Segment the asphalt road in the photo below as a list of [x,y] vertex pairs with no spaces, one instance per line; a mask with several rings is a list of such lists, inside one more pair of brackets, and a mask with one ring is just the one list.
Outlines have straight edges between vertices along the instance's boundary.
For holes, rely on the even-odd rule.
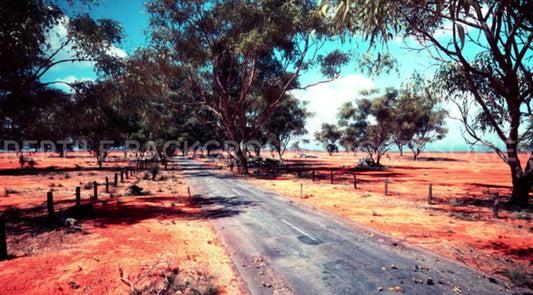
[[200,206],[211,221],[250,294],[469,294],[512,294],[520,291],[516,288],[510,289],[505,287],[506,282],[456,262],[355,223],[304,204],[237,178],[225,175],[196,162],[183,158],[177,158],[194,196],[194,202]]

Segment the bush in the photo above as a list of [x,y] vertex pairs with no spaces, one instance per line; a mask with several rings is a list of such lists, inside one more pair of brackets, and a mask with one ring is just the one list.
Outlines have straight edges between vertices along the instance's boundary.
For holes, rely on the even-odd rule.
[[152,180],[156,180],[155,179],[157,175],[160,171],[160,167],[159,164],[155,163],[157,164],[152,165],[150,168],[150,172],[152,175]]
[[514,283],[519,286],[525,286],[528,281],[527,274],[523,272],[513,270],[505,269],[503,271],[503,275],[509,279]]
[[531,216],[528,212],[524,211],[519,211],[521,212],[515,212],[514,214],[514,218],[516,219],[531,220]]
[[150,173],[145,173],[142,179],[145,180],[149,180],[150,178]]
[[462,201],[455,198],[453,198],[449,200],[448,203],[452,206],[456,207],[464,205]]
[[378,165],[371,157],[367,156],[360,159],[358,164],[357,165],[358,168],[369,169],[383,169],[384,167],[384,166],[380,164]]
[[143,188],[136,185],[132,185],[129,189],[129,195],[135,196],[139,196],[148,195],[150,194],[150,192],[144,191]]

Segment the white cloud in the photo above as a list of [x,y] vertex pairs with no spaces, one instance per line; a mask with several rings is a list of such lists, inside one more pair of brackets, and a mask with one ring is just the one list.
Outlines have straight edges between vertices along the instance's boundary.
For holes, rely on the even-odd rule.
[[120,58],[126,58],[128,55],[123,49],[115,47],[116,46],[111,45],[107,50],[107,53],[108,55]]
[[351,74],[344,77],[341,77],[334,81],[317,85],[304,90],[299,90],[291,92],[299,99],[309,101],[308,110],[314,113],[313,117],[309,119],[306,126],[309,133],[308,138],[313,139],[314,132],[319,130],[323,122],[333,123],[337,124],[337,114],[340,107],[345,101],[352,101],[357,97],[359,90],[374,88],[374,80],[355,74]]
[[94,81],[94,79],[88,77],[84,77],[80,79],[76,77],[71,75],[63,78],[57,78],[54,82],[56,83],[52,84],[57,88],[70,93],[72,92],[72,89],[68,84],[76,83],[77,82]]

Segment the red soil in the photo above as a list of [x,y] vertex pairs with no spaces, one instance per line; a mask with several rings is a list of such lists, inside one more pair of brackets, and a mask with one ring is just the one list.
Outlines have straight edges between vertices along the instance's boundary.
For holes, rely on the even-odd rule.
[[[330,171],[316,172],[317,181],[312,182],[310,172],[302,173],[300,180],[295,173],[280,175],[276,180],[251,178],[250,181],[298,199],[304,202],[389,234],[492,274],[501,275],[511,272],[519,278],[533,283],[533,225],[530,219],[532,211],[503,206],[500,210],[498,219],[493,217],[491,193],[498,192],[504,204],[508,199],[511,191],[511,180],[509,168],[493,153],[425,153],[420,161],[414,161],[408,157],[399,157],[399,154],[391,153],[382,162],[390,168],[383,171],[356,172],[357,190],[353,186],[353,173],[340,170],[334,172],[334,185],[330,181]],[[330,158],[326,153],[313,153],[320,157],[316,159],[296,159],[294,153],[286,156],[287,164],[306,164],[315,167],[353,168],[363,155],[337,154]],[[429,184],[432,184],[432,205],[427,204]],[[388,182],[388,196],[384,195],[386,178]],[[524,161],[529,155],[522,155]]]
[[[54,158],[37,155],[37,173],[25,169],[22,174],[18,171],[19,163],[15,155],[0,157],[0,210],[5,214],[8,252],[10,259],[0,262],[0,294],[127,294],[134,289],[160,290],[167,281],[172,281],[171,289],[177,290],[177,294],[192,294],[196,289],[204,293],[208,288],[215,287],[223,294],[240,294],[240,285],[226,253],[218,241],[209,223],[198,209],[188,203],[187,185],[177,171],[162,171],[155,181],[145,179],[144,172],[140,172],[114,187],[114,168],[125,166],[126,162],[106,163],[103,170],[97,170],[95,161],[91,157],[69,158]],[[78,222],[81,229],[47,225],[46,192],[53,190],[56,215],[74,206],[75,186],[81,186],[82,204],[93,206]],[[152,193],[145,196],[126,196],[129,188],[133,183]],[[99,181],[99,200],[90,200],[94,189],[83,186],[93,181]],[[105,192],[105,176],[111,180],[110,192]]]

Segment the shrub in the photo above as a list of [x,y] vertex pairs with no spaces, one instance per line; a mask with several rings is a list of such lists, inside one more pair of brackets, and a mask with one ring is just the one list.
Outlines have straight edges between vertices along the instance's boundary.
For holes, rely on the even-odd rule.
[[514,214],[514,218],[517,219],[531,220],[531,216],[528,212],[524,211],[518,211],[520,212],[515,212]]
[[157,164],[152,165],[150,168],[150,172],[152,175],[152,180],[155,180],[156,177],[160,171],[160,167],[159,164],[155,163]]
[[452,206],[456,207],[464,205],[462,201],[455,198],[453,198],[449,200],[448,203]]
[[519,286],[524,286],[528,281],[527,274],[523,272],[513,270],[505,269],[503,271],[503,275],[509,279],[514,283]]
[[368,156],[360,159],[358,164],[357,165],[358,168],[374,170],[374,169],[379,170],[385,168],[383,165],[379,164],[376,163],[373,158],[372,158]]
[[143,177],[143,180],[149,180],[150,178],[150,173],[145,173]]
[[84,190],[85,189],[91,189],[93,186],[93,182],[89,182],[83,185]]

